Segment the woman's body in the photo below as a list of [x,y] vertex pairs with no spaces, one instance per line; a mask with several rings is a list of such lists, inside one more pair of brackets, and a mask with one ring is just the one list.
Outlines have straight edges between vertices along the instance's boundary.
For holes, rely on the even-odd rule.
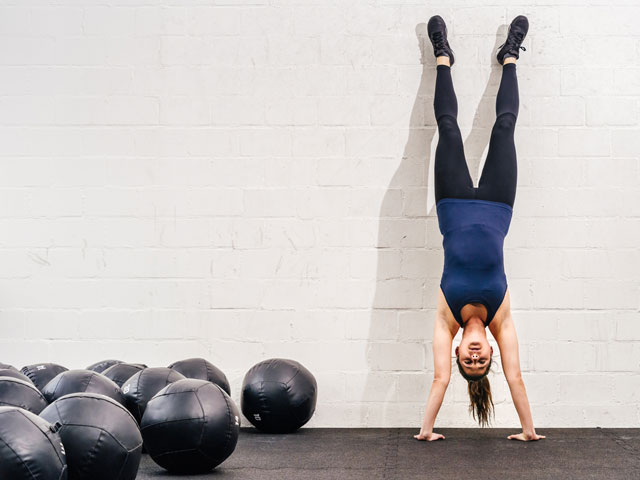
[[437,60],[437,73],[434,106],[439,135],[435,164],[435,192],[439,223],[445,251],[445,265],[439,291],[433,338],[434,378],[427,405],[421,431],[415,438],[421,440],[435,440],[445,437],[433,432],[433,426],[451,376],[451,351],[453,340],[459,329],[464,328],[461,343],[455,350],[459,372],[468,380],[472,411],[482,424],[487,424],[492,403],[487,374],[490,368],[493,351],[486,338],[487,326],[498,344],[503,368],[524,432],[507,438],[522,440],[537,440],[544,437],[536,434],[520,369],[517,338],[511,314],[509,293],[503,266],[503,241],[509,227],[516,193],[517,166],[515,146],[513,139],[519,104],[515,61],[528,27],[526,17],[518,17],[512,22],[507,40],[498,54],[498,61],[503,64],[502,78],[496,101],[496,121],[492,130],[487,158],[477,187],[473,186],[464,155],[462,138],[457,122],[457,103],[450,72],[454,59],[446,38],[446,25],[437,15],[429,21],[429,33]]

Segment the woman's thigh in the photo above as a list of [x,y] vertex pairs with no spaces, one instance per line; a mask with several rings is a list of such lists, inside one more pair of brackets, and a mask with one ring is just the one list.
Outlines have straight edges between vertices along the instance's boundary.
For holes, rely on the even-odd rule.
[[517,181],[517,160],[514,140],[515,116],[508,113],[499,116],[492,130],[488,153],[479,182],[476,194],[478,199],[500,202],[513,206],[515,200]]
[[455,118],[445,115],[439,121],[439,139],[436,149],[434,170],[435,178],[434,185],[436,202],[443,198],[475,198],[476,193],[468,169],[464,153],[463,141]]

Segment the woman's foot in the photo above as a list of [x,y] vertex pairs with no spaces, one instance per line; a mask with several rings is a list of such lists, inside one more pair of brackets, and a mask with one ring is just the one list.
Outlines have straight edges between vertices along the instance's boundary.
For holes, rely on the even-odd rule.
[[445,22],[439,15],[432,16],[428,23],[428,35],[434,49],[434,55],[437,57],[445,56],[449,58],[449,64],[450,66],[454,64],[454,57],[453,52],[447,40],[447,30]]
[[525,47],[521,45],[528,32],[529,25],[527,17],[522,15],[519,15],[511,22],[505,43],[500,46],[500,49],[497,54],[497,59],[500,64],[504,64],[505,57],[519,59],[519,49],[526,51]]

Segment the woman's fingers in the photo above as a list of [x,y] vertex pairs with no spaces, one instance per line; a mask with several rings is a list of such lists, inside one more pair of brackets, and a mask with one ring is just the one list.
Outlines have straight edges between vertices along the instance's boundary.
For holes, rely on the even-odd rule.
[[509,435],[507,438],[510,440],[531,441],[533,441],[546,438],[547,437],[543,435],[539,435],[535,434],[535,436],[531,438],[529,438],[525,437],[524,433],[520,433],[520,434]]
[[432,433],[427,435],[419,434],[415,435],[412,437],[418,440],[423,440],[432,441],[440,439],[445,439],[444,435],[435,433]]

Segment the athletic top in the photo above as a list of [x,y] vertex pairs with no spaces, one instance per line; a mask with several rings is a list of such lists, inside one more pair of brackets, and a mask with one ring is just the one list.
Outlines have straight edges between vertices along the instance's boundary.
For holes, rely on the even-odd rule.
[[474,199],[444,198],[436,204],[439,227],[443,237],[444,259],[444,267],[440,285],[449,306],[458,323],[462,326],[461,309],[467,304],[475,302],[483,303],[487,310],[487,318],[484,326],[488,326],[502,302],[506,293],[507,285],[503,259],[503,243],[509,228],[512,215],[512,207],[506,203]]

